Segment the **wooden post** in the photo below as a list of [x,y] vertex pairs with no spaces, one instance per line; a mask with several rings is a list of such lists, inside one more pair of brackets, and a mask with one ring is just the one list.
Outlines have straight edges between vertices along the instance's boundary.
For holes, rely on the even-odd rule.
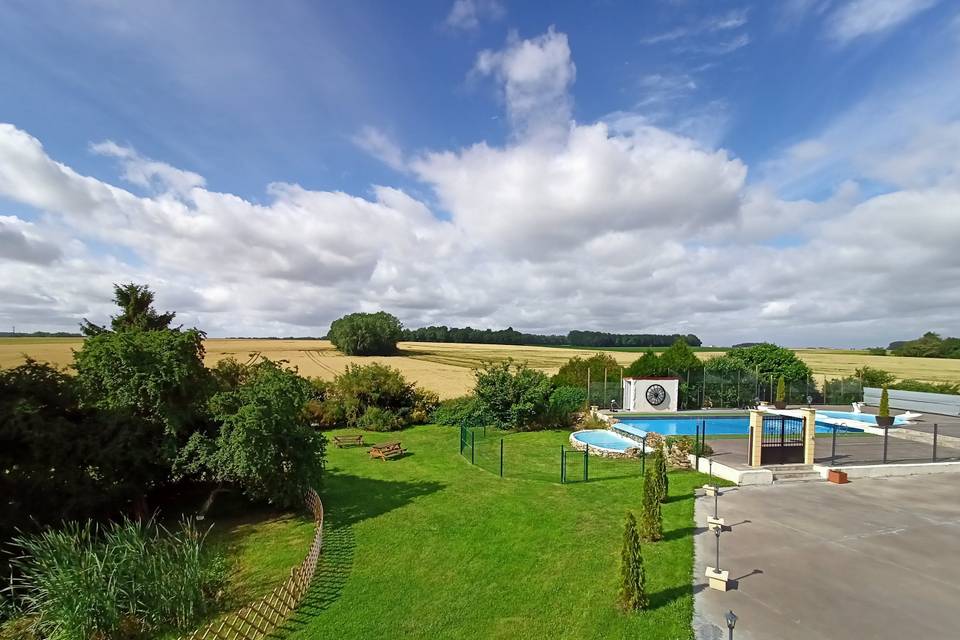
[[759,467],[761,464],[761,454],[763,423],[763,412],[756,410],[750,410],[749,424],[751,449],[748,455],[748,462],[751,467]]

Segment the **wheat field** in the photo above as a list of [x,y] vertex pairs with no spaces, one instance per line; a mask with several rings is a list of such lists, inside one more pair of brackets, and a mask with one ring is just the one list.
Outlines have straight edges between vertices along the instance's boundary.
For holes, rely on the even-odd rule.
[[[436,392],[444,399],[469,392],[473,384],[473,370],[485,362],[512,359],[554,374],[564,362],[576,355],[589,356],[596,350],[527,346],[431,343],[399,343],[400,355],[391,357],[362,357],[346,356],[335,350],[328,340],[308,340],[207,339],[205,343],[207,364],[212,365],[226,357],[252,363],[262,358],[287,361],[305,375],[331,379],[352,363],[362,364],[378,362],[398,368],[408,379]],[[866,365],[888,370],[899,378],[953,382],[960,382],[960,360],[874,356],[850,350],[800,349],[796,352],[813,370],[817,378],[852,375],[856,368]],[[0,338],[0,367],[17,366],[27,357],[65,367],[72,362],[72,350],[80,346],[81,338]],[[634,352],[608,351],[624,367],[640,355]],[[721,352],[696,352],[704,360],[716,356]]]

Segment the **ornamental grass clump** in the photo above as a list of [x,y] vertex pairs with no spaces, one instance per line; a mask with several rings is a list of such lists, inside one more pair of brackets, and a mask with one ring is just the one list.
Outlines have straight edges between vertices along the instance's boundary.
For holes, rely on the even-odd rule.
[[223,558],[204,549],[204,536],[188,521],[172,532],[150,521],[144,523],[126,519],[100,529],[89,521],[84,524],[70,523],[59,529],[13,540],[22,553],[13,562],[19,573],[9,588],[13,600],[32,623],[32,630],[37,636],[57,640],[85,640],[167,629],[187,629],[215,607],[226,575]]
[[638,533],[636,520],[632,512],[627,512],[621,556],[620,575],[620,583],[618,593],[618,604],[623,611],[636,611],[645,609],[649,604],[645,590],[645,572],[641,552],[640,537]]

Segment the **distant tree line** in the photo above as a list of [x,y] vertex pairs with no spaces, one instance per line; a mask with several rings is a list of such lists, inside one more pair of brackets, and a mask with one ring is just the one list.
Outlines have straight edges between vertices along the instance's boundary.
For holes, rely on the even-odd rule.
[[42,337],[82,337],[80,333],[62,332],[56,332],[36,331],[27,333],[21,332],[10,332],[2,331],[0,333],[0,337],[29,337],[33,338]]
[[942,338],[938,333],[928,332],[919,338],[908,341],[899,341],[891,343],[888,348],[895,356],[927,357],[932,358],[960,358],[960,338],[952,337]]
[[593,347],[666,347],[672,345],[678,338],[693,346],[701,346],[701,341],[696,335],[664,334],[620,334],[604,332],[574,330],[565,335],[548,335],[518,332],[511,327],[500,330],[449,327],[445,326],[431,326],[417,329],[403,329],[401,340],[412,342],[468,343],[489,344],[541,345]]

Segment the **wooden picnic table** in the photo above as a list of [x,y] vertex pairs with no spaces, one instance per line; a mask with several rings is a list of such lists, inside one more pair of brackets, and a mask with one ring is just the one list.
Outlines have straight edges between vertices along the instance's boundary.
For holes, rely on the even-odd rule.
[[371,458],[380,458],[385,460],[403,455],[407,451],[401,447],[400,441],[392,441],[390,442],[380,443],[372,445],[369,452]]

